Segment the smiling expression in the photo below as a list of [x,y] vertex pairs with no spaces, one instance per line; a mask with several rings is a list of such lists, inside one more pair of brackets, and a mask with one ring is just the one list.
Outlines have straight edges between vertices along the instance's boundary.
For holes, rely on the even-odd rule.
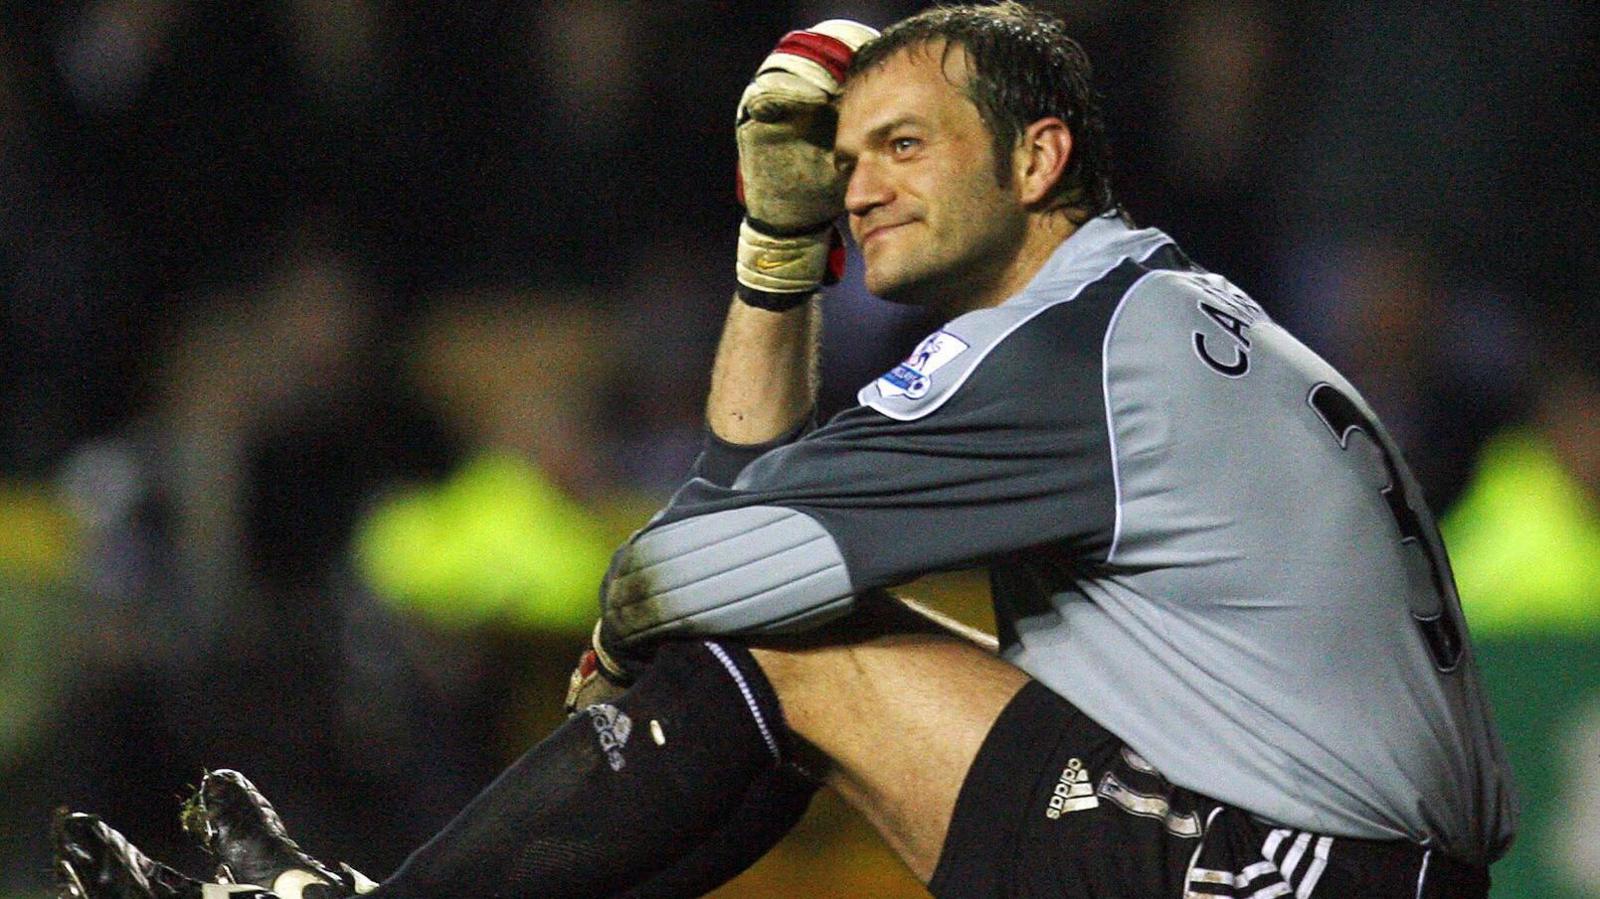
[[852,77],[841,100],[835,157],[850,177],[845,200],[851,230],[866,261],[866,288],[885,299],[956,311],[999,303],[1003,277],[1022,244],[1027,226],[1027,211],[1014,190],[999,184],[991,133],[961,87],[969,73],[965,50],[936,43],[910,47],[887,58],[882,65]]

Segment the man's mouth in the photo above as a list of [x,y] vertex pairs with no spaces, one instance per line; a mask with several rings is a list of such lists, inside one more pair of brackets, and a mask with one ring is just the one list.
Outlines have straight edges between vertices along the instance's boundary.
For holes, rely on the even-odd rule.
[[900,227],[906,223],[902,222],[900,223],[884,224],[876,225],[864,231],[861,236],[860,243],[863,247],[873,239],[894,229]]

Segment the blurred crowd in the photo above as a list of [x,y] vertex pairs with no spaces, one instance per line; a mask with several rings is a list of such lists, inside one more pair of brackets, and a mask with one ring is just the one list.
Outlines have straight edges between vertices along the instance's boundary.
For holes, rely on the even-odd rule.
[[[45,822],[58,803],[101,812],[151,852],[198,871],[203,861],[177,834],[175,797],[209,765],[241,767],[269,792],[309,848],[381,877],[559,717],[566,670],[585,638],[609,551],[674,488],[697,452],[707,367],[733,280],[733,106],[753,67],[786,29],[841,15],[883,26],[925,5],[906,1],[562,0],[437,4],[374,0],[0,0],[0,898],[34,899],[48,882]],[[1200,264],[1229,276],[1354,380],[1397,438],[1443,521],[1469,617],[1528,798],[1530,829],[1497,876],[1510,896],[1600,895],[1600,329],[1593,148],[1600,143],[1600,11],[1588,3],[1081,2],[1052,3],[1095,60],[1115,157],[1115,190],[1135,220],[1170,232]],[[824,415],[905,354],[930,322],[865,295],[858,266],[827,298]],[[841,847],[836,827],[811,827],[734,895],[919,895],[877,848]],[[832,885],[785,888],[784,866],[832,865]]]

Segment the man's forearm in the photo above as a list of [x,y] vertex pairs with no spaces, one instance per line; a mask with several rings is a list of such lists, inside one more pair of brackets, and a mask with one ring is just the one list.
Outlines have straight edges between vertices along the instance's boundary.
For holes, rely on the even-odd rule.
[[749,306],[735,298],[729,310],[713,368],[706,413],[708,426],[717,437],[731,444],[748,445],[768,442],[791,430],[814,406],[817,394],[820,321],[819,299],[814,297],[786,312],[773,312]]

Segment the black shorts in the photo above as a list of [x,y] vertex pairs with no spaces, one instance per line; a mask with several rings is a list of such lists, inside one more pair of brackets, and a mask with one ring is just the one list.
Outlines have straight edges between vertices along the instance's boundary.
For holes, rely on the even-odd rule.
[[1030,682],[999,716],[963,783],[939,862],[928,889],[937,897],[1121,897],[1145,899],[1215,896],[1268,899],[1278,896],[1466,899],[1488,896],[1487,869],[1465,865],[1411,843],[1340,838],[1276,827],[1259,821],[1245,812],[1166,782],[1149,764],[1081,712],[1037,682]]

